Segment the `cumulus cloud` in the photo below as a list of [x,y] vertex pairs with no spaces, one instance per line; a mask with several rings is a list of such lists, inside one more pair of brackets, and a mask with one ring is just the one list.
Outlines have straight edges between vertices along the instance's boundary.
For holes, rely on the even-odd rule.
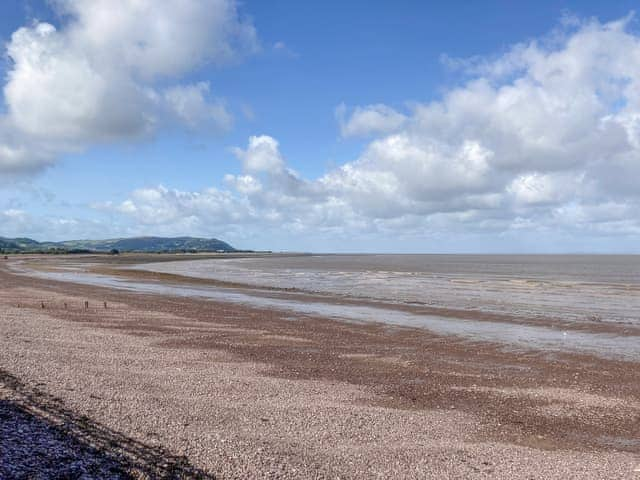
[[11,238],[18,237],[28,237],[43,240],[67,240],[71,238],[97,238],[103,235],[104,227],[100,222],[69,217],[35,215],[27,211],[16,208],[0,210],[0,225],[2,225],[2,236]]
[[250,52],[257,48],[256,35],[253,24],[239,20],[236,2],[227,0],[168,0],[160,2],[149,0],[55,0],[55,4],[62,12],[76,19],[67,30],[72,43],[82,42],[88,51],[102,53],[102,60],[110,64],[124,63],[135,75],[150,78],[160,76],[179,76],[207,62],[223,63],[235,60],[238,54]]
[[50,149],[46,144],[30,144],[23,134],[0,119],[0,171],[2,175],[0,178],[0,185],[3,180],[22,174],[27,171],[34,171],[51,162],[52,160]]
[[506,192],[512,194],[515,206],[549,205],[556,205],[566,201],[571,200],[583,195],[587,187],[584,183],[584,174],[550,173],[539,173],[536,172],[519,175],[506,187]]
[[285,164],[281,154],[280,154],[278,142],[270,136],[263,135],[261,136],[254,136],[250,137],[248,147],[245,151],[237,147],[232,150],[238,158],[242,161],[244,170],[248,172],[278,172],[282,170]]
[[48,23],[35,23],[14,32],[7,46],[7,55],[11,61],[3,91],[7,112],[0,120],[0,170],[7,171],[29,170],[53,162],[58,154],[82,149],[94,143],[138,138],[147,135],[173,119],[181,121],[189,127],[216,130],[229,129],[232,120],[222,101],[211,97],[209,83],[181,84],[180,77],[208,63],[219,64],[231,62],[257,49],[256,33],[251,23],[241,20],[234,0],[168,0],[164,2],[120,0],[113,1],[55,0],[54,4],[65,21],[60,29]]
[[474,58],[470,76],[459,86],[448,91],[440,100],[414,105],[407,116],[381,104],[357,108],[350,113],[341,105],[336,112],[342,136],[374,135],[360,156],[316,179],[305,179],[287,167],[277,141],[269,136],[252,137],[247,148],[233,150],[244,166],[242,175],[227,175],[227,188],[188,193],[152,188],[159,197],[134,195],[129,199],[139,218],[163,218],[152,209],[146,216],[144,207],[158,205],[183,217],[227,224],[251,222],[259,229],[272,224],[291,232],[333,230],[339,232],[479,232],[500,235],[526,230],[598,235],[637,235],[640,231],[640,190],[636,187],[640,172],[640,38],[628,29],[629,18],[612,23],[568,22],[548,41],[517,45],[503,55],[480,62]]
[[210,89],[209,83],[205,82],[200,82],[196,84],[174,86],[165,90],[164,96],[168,106],[171,111],[178,119],[194,129],[227,130],[231,128],[233,121],[233,117],[226,109],[222,101],[211,102],[207,99]]
[[407,119],[404,115],[398,112],[392,108],[382,104],[371,105],[364,107],[357,107],[350,112],[346,105],[343,103],[337,107],[335,112],[340,128],[341,134],[344,138],[353,137],[364,137],[376,134],[384,134],[393,132],[399,130],[403,125]]

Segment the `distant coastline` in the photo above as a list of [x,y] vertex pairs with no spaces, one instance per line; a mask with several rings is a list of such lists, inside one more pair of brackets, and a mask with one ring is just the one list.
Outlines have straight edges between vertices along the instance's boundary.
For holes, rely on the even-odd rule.
[[41,254],[72,254],[105,253],[114,254],[135,252],[136,253],[201,253],[253,252],[249,250],[238,250],[226,242],[215,238],[179,237],[148,237],[119,238],[102,240],[75,240],[55,242],[45,241],[41,242],[28,238],[10,238],[0,237],[0,254],[36,253]]

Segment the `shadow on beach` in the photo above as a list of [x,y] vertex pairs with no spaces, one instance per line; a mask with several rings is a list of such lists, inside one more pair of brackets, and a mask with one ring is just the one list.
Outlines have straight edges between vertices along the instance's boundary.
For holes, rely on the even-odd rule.
[[191,465],[186,458],[173,455],[161,447],[148,445],[123,435],[84,416],[78,415],[64,407],[60,400],[44,392],[26,385],[14,376],[0,369],[0,388],[6,392],[8,399],[0,400],[0,479],[6,479],[170,479],[214,479],[215,477]]

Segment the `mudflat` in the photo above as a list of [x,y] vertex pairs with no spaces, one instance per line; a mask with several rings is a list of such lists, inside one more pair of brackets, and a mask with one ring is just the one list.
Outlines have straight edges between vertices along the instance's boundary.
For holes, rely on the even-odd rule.
[[637,363],[577,354],[517,349],[451,336],[437,335],[421,329],[380,324],[356,324],[301,314],[203,299],[141,293],[34,278],[11,272],[9,259],[0,270],[0,478],[55,478],[61,474],[75,478],[225,478],[640,478],[640,370]]

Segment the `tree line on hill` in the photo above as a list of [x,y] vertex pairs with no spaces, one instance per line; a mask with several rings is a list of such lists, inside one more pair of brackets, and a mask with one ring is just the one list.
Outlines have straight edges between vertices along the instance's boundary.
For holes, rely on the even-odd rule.
[[0,237],[0,254],[23,253],[64,254],[97,253],[108,253],[115,254],[123,252],[156,253],[188,253],[211,252],[239,252],[234,247],[223,241],[214,238],[210,239],[190,237],[176,237],[172,238],[156,237],[140,237],[99,240],[79,240],[56,242],[41,242],[28,238],[8,238]]

